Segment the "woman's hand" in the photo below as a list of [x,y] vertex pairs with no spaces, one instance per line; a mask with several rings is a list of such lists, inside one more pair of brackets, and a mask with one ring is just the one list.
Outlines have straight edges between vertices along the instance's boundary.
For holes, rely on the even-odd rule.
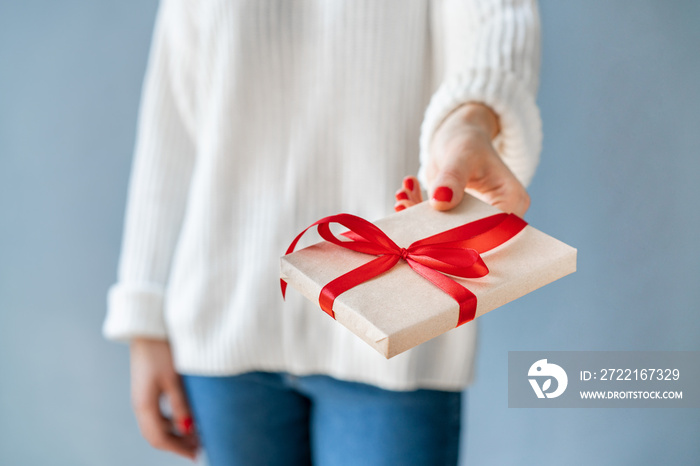
[[[461,106],[447,116],[435,132],[430,148],[431,157],[426,168],[426,175],[431,205],[438,210],[448,210],[459,204],[466,190],[477,197],[505,212],[512,212],[522,217],[529,207],[530,199],[526,190],[504,163],[492,145],[492,141],[499,131],[498,117],[489,107],[476,103],[469,103]],[[404,180],[402,188],[397,191],[395,209],[399,210],[423,201],[417,179],[409,177]]]
[[[153,447],[171,452],[195,460],[198,447],[198,440],[194,430],[191,414],[180,378],[174,368],[170,347],[167,341],[144,339],[135,339],[130,343],[132,401],[138,424],[143,436]],[[160,400],[163,395],[172,407],[172,419],[163,415],[160,406]]]

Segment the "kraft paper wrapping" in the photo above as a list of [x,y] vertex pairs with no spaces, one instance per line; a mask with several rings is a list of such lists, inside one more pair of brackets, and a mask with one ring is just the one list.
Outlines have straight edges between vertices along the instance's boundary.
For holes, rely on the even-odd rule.
[[[455,300],[411,269],[403,260],[397,265],[387,272],[349,290],[337,297],[333,306],[336,320],[386,357],[390,358],[456,327],[460,307]],[[575,271],[576,267],[576,249],[528,225],[511,240],[481,255],[490,272],[484,277],[472,279],[452,278],[477,296],[476,318],[484,314]],[[281,278],[317,305],[321,289],[333,279],[372,260],[377,256],[355,252],[324,241],[281,257]],[[499,210],[465,194],[464,202],[449,212],[437,212],[425,202],[374,222],[400,247],[408,247],[412,242],[499,212]]]

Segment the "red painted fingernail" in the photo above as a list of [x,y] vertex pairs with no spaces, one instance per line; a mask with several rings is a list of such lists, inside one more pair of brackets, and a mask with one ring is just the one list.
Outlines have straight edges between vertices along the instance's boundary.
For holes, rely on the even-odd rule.
[[436,189],[433,194],[432,198],[437,201],[442,202],[451,202],[453,195],[453,191],[447,187],[441,186]]
[[403,210],[407,207],[405,205],[401,204],[398,205],[394,207],[395,211],[398,212]]
[[180,421],[180,427],[182,432],[187,435],[191,434],[193,431],[193,421],[191,417],[186,417]]
[[406,192],[402,191],[395,195],[397,200],[408,200],[408,195]]
[[414,182],[412,178],[407,178],[404,180],[404,184],[405,188],[411,191],[414,189]]

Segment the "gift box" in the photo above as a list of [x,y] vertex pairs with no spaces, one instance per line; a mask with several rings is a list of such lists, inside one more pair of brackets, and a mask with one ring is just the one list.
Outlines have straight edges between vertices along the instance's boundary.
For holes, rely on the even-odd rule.
[[[296,289],[384,356],[390,358],[575,271],[576,267],[576,249],[532,227],[516,216],[507,214],[466,194],[459,206],[447,212],[436,211],[425,202],[391,215],[372,224],[359,218],[345,214],[326,218],[314,224],[325,240],[292,253],[301,232],[281,259],[281,279]],[[329,227],[333,222],[343,225],[350,230],[338,235]]]

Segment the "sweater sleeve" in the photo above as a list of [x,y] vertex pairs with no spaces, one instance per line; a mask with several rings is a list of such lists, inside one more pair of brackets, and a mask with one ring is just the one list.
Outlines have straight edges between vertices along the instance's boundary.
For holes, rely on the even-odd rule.
[[444,0],[436,3],[431,19],[434,41],[435,78],[439,85],[426,110],[420,136],[421,170],[419,177],[424,181],[423,172],[430,155],[428,149],[435,130],[451,111],[466,102],[480,102],[492,108],[499,115],[501,131],[494,143],[503,160],[520,181],[527,185],[531,181],[538,163],[542,136],[540,114],[535,102],[540,62],[540,40],[539,17],[535,0]]
[[126,340],[138,336],[162,339],[167,338],[164,310],[165,293],[172,259],[184,216],[191,175],[193,170],[195,149],[191,100],[187,77],[179,71],[186,69],[188,44],[182,44],[187,35],[186,16],[182,10],[183,1],[175,0],[163,0],[158,12],[142,94],[134,158],[128,195],[122,246],[117,283],[110,288],[108,295],[108,312],[103,327],[103,334],[107,339]]

